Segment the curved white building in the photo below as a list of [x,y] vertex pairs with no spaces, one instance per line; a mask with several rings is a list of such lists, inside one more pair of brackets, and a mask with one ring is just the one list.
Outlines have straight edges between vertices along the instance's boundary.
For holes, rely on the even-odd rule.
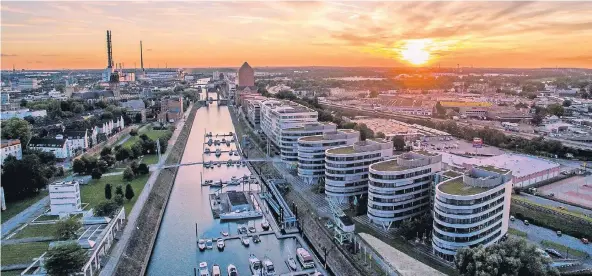
[[496,242],[506,234],[508,230],[512,183],[512,175],[510,170],[487,166],[473,167],[467,174],[443,182],[437,185],[434,203],[434,221],[432,245],[435,254],[449,261],[453,261],[457,250],[464,247],[472,247],[482,244],[486,246]]
[[393,142],[382,139],[376,139],[356,142],[352,145],[333,148],[325,151],[325,194],[341,202],[346,202],[350,197],[366,194],[368,189],[368,176],[369,166],[374,163],[385,159],[393,155]]
[[322,135],[327,132],[334,132],[336,129],[336,124],[329,122],[316,122],[312,123],[308,123],[301,126],[297,127],[288,128],[280,130],[279,145],[282,160],[290,165],[297,165],[298,159],[298,139],[307,136],[311,136]]
[[340,129],[333,132],[327,132],[322,135],[309,136],[298,138],[298,175],[303,178],[312,181],[325,176],[325,150],[336,147],[353,144],[359,140],[359,132],[351,129]]
[[437,153],[430,153],[423,151],[411,152],[400,155],[393,159],[372,164],[369,168],[368,203],[368,216],[371,222],[378,224],[387,229],[403,220],[412,218],[420,215],[430,210],[430,201],[432,184],[434,180],[434,174],[441,171],[442,163],[441,164],[442,156]]

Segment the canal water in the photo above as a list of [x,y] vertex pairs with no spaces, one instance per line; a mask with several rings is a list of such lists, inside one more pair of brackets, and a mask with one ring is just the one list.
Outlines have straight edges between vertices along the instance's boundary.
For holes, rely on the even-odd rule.
[[[248,260],[250,254],[254,254],[260,259],[267,257],[273,262],[278,274],[288,273],[289,269],[284,261],[289,255],[294,256],[298,241],[291,239],[277,240],[274,234],[261,236],[261,243],[256,244],[251,241],[250,247],[244,247],[238,239],[226,241],[225,250],[220,252],[215,246],[215,238],[222,237],[221,232],[225,231],[236,236],[238,224],[247,224],[247,221],[235,222],[222,222],[218,219],[214,219],[209,206],[209,194],[214,192],[219,188],[201,187],[199,178],[203,176],[203,180],[229,181],[232,176],[240,177],[251,174],[246,167],[228,167],[224,163],[221,167],[205,168],[201,165],[180,167],[167,205],[147,271],[147,275],[192,275],[199,262],[207,262],[210,269],[213,264],[219,264],[225,276],[227,266],[232,263],[237,267],[240,275],[251,275]],[[202,107],[198,109],[182,160],[183,163],[213,160],[229,160],[229,153],[224,153],[217,159],[213,153],[209,155],[203,155],[204,146],[204,135],[206,131],[214,134],[226,134],[235,131],[227,106],[217,106],[216,101],[208,107]],[[200,238],[214,238],[214,248],[201,252],[197,249],[196,224]],[[260,219],[248,221],[249,225],[255,225],[257,232],[261,232]],[[229,187],[228,189],[238,190],[249,189],[248,185]],[[227,145],[220,145],[221,150],[228,150]],[[257,189],[256,185],[251,185],[252,190]],[[211,93],[210,97],[215,98],[215,93]],[[230,148],[236,149],[235,145],[231,144]],[[216,146],[212,145],[210,149],[215,150]]]

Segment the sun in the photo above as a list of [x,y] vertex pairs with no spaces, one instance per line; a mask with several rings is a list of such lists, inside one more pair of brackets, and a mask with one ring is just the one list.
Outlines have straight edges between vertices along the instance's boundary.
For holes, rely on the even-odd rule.
[[421,65],[426,63],[430,58],[430,53],[428,49],[426,49],[430,41],[424,40],[408,40],[405,44],[400,52],[402,59],[414,65]]

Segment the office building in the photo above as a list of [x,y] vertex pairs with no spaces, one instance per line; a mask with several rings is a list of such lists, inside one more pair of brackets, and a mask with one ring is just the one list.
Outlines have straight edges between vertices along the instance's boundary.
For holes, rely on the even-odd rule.
[[306,124],[317,123],[318,113],[314,110],[293,102],[285,100],[267,100],[260,103],[260,125],[261,129],[270,141],[279,148],[281,140],[281,135],[283,129],[296,128],[304,126]]
[[325,150],[325,194],[333,198],[342,203],[354,197],[365,195],[368,189],[368,176],[369,166],[374,163],[393,156],[393,142],[382,139],[373,139],[375,140],[358,141],[352,145],[333,148]]
[[393,159],[372,164],[369,168],[368,203],[368,216],[370,221],[387,229],[393,226],[397,226],[399,222],[419,216],[429,211],[430,207],[431,190],[434,179],[434,174],[440,171],[442,166],[441,162],[442,156],[437,153],[430,153],[423,151],[405,153]]
[[457,250],[461,248],[482,245],[487,246],[498,241],[507,233],[508,229],[512,184],[512,174],[510,170],[489,166],[475,166],[464,175],[444,181],[436,186],[434,204],[434,217],[432,245],[435,254],[448,261],[453,261]]
[[313,123],[307,123],[299,127],[294,127],[281,130],[280,135],[280,142],[279,146],[281,154],[281,159],[285,162],[291,165],[296,166],[298,161],[298,139],[301,137],[318,135],[322,135],[328,132],[334,132],[337,128],[336,124],[329,122],[315,122]]
[[37,79],[29,78],[22,78],[18,80],[18,87],[20,90],[24,90],[35,89],[39,88],[39,83]]
[[63,216],[68,215],[72,213],[78,212],[82,210],[79,183],[75,181],[71,181],[69,182],[58,182],[51,184],[48,186],[50,201],[50,214]]
[[17,160],[21,160],[22,158],[22,148],[20,140],[16,139],[13,139],[9,140],[1,140],[1,157],[2,163],[9,156],[14,156]]
[[325,151],[328,149],[339,146],[352,145],[359,140],[359,132],[351,129],[339,129],[335,131],[327,132],[322,135],[300,137],[298,140],[298,175],[308,181],[312,182],[325,177]]

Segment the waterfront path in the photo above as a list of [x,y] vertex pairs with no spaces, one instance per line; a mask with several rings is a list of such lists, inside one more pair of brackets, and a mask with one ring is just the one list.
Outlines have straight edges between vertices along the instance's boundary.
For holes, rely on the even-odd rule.
[[[119,259],[120,259],[133,231],[136,226],[136,221],[152,189],[153,185],[160,174],[160,170],[152,173],[145,186],[138,198],[135,204],[127,218],[127,224],[119,240],[109,254],[109,260],[105,266],[101,271],[100,275],[113,275]],[[178,122],[171,138],[169,141],[169,145],[174,145],[185,123],[185,119],[194,107],[192,104],[187,110],[182,119]],[[173,148],[172,146],[169,146],[159,162],[164,162],[168,157]]]
[[30,220],[43,212],[49,203],[49,196],[47,196],[42,199],[27,208],[21,212],[5,222],[1,226],[1,235],[3,239],[4,237],[15,229],[24,224],[30,221]]

